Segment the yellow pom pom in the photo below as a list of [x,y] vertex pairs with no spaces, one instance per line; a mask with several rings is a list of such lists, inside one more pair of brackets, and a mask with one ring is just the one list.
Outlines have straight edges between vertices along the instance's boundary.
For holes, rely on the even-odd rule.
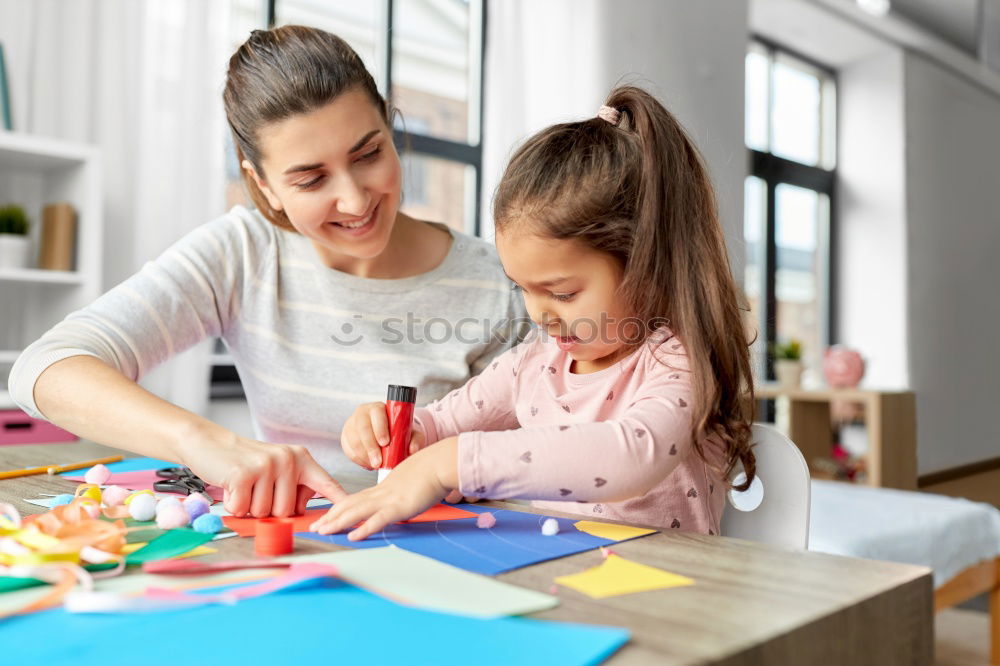
[[144,494],[148,494],[152,496],[154,495],[152,491],[148,489],[137,491],[131,494],[125,498],[124,503],[126,505],[130,504],[133,499],[139,495]]
[[91,499],[100,504],[102,497],[101,490],[99,486],[91,484],[80,484],[77,488],[75,495],[78,498],[82,497]]

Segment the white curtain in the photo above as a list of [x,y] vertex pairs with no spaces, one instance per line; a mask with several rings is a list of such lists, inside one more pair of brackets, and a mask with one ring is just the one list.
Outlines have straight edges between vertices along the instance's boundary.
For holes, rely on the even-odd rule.
[[[223,121],[221,94],[229,51],[229,2],[197,0],[0,0],[0,42],[4,47],[16,131],[95,144],[102,150],[105,224],[103,280],[106,288],[115,285],[192,228],[220,214],[224,206]],[[154,392],[184,407],[203,413],[207,400],[207,348],[198,348],[159,368],[142,383]]]
[[552,123],[594,115],[609,91],[618,83],[632,83],[648,89],[669,107],[689,130],[705,156],[717,188],[736,274],[742,273],[742,229],[743,181],[746,174],[746,151],[743,141],[743,68],[748,30],[748,0],[631,0],[622,3],[603,0],[498,0],[489,3],[484,110],[484,236],[492,235],[489,201],[512,149],[531,134]]

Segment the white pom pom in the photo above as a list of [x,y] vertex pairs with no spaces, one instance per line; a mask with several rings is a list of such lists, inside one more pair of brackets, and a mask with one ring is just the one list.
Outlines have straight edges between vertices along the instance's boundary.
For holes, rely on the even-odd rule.
[[130,517],[138,521],[150,521],[155,517],[157,500],[150,494],[142,493],[133,496],[132,500],[128,504]]
[[[175,504],[169,504],[161,510],[157,506],[157,513],[156,522],[158,527],[162,529],[173,529],[183,527],[187,525],[190,519],[189,515],[179,503]],[[161,505],[165,502],[160,501]]]
[[547,518],[542,525],[541,531],[544,536],[553,536],[558,534],[560,528],[557,520],[553,518]]

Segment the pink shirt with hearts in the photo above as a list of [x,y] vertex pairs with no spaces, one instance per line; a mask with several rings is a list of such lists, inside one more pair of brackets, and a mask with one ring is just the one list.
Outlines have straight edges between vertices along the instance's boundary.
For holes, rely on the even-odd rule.
[[684,345],[666,329],[659,329],[639,349],[607,369],[588,374],[571,374],[571,356],[557,347],[555,340],[534,330],[525,342],[496,358],[483,372],[440,400],[415,411],[415,421],[430,443],[458,434],[458,467],[461,492],[467,496],[536,500],[533,506],[600,518],[718,535],[726,488],[720,475],[725,465],[724,448],[712,437],[701,441],[710,466],[694,450],[691,434],[691,375]]

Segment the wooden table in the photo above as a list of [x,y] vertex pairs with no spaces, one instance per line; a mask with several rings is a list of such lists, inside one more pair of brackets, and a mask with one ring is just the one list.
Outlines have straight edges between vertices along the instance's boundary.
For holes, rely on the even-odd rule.
[[[668,531],[616,545],[613,550],[624,557],[694,578],[694,586],[594,600],[567,588],[558,588],[560,606],[534,615],[545,619],[627,627],[632,633],[631,641],[609,661],[614,664],[881,664],[931,664],[933,640],[933,600],[930,570],[920,567],[775,548],[740,540]],[[0,447],[3,469],[88,459],[115,454],[114,450],[84,442],[78,443]],[[601,556],[596,550],[542,563],[498,576],[503,581],[548,593],[556,576],[573,573],[598,564]],[[11,502],[24,514],[43,510],[19,500],[55,492],[72,492],[73,484],[47,474],[0,481],[0,501]],[[235,538],[212,543],[219,551],[205,559],[244,558],[252,554],[252,540]],[[296,539],[296,553],[303,554],[338,548],[318,542]],[[365,481],[360,477],[339,479],[348,490],[357,490]],[[530,511],[526,506],[497,502],[496,507]]]

